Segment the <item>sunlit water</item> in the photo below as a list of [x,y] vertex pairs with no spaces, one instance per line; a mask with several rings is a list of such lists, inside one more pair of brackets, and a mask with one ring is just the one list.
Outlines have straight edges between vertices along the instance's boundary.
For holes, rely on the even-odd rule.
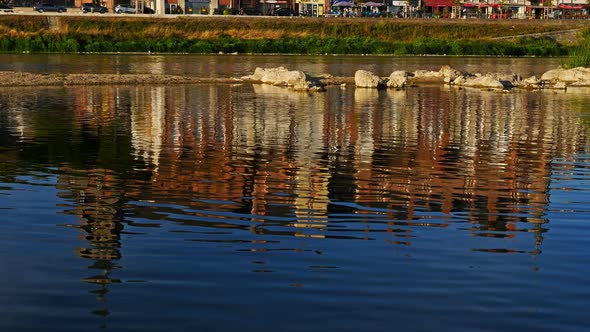
[[[590,327],[585,308],[590,298],[588,248],[590,244],[590,165],[589,124],[590,94],[584,90],[497,93],[486,91],[437,87],[410,88],[405,91],[382,91],[335,87],[318,94],[296,93],[274,86],[225,85],[11,88],[0,91],[0,284],[0,331],[497,331],[587,331]],[[219,71],[238,74],[247,70]]]

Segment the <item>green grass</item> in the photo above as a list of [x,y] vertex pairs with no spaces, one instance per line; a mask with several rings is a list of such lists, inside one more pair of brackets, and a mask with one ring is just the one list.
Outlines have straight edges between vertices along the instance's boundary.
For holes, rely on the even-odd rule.
[[151,38],[115,38],[103,35],[84,35],[72,34],[68,35],[40,34],[35,36],[0,38],[0,52],[43,52],[66,53],[91,52],[95,53],[116,52],[189,53],[246,53],[257,54],[280,53],[303,54],[382,54],[409,55],[458,55],[523,56],[562,56],[568,54],[568,48],[543,39],[533,39],[515,43],[505,41],[467,40],[452,40],[420,38],[410,42],[389,42],[367,37],[323,38],[316,37],[284,38],[273,40],[250,40],[224,36],[215,38],[190,40],[177,37]]

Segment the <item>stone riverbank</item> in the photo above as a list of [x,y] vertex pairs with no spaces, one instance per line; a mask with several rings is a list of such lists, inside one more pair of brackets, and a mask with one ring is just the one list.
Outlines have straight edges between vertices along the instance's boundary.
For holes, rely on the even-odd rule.
[[147,74],[41,74],[24,72],[6,71],[0,72],[0,86],[7,87],[38,86],[106,85],[140,85],[183,84],[221,84],[254,83],[267,84],[284,87],[296,91],[321,91],[328,86],[354,86],[358,88],[385,88],[401,89],[413,86],[440,84],[456,86],[507,91],[515,88],[528,89],[566,89],[570,87],[590,87],[590,68],[581,67],[570,69],[557,68],[535,76],[525,78],[517,74],[509,75],[494,73],[468,73],[444,65],[439,71],[431,71],[419,70],[411,72],[407,71],[393,71],[389,77],[380,77],[371,72],[362,70],[356,71],[354,77],[337,77],[327,74],[316,76],[311,76],[301,71],[293,71],[283,67],[273,68],[257,68],[253,74],[241,77],[215,78],[169,75]]

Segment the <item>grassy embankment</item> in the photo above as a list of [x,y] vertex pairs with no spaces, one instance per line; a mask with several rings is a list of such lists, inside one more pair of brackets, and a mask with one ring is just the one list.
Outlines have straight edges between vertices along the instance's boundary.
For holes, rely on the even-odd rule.
[[580,28],[582,24],[578,21],[476,20],[435,20],[294,18],[212,17],[199,16],[175,18],[111,17],[88,16],[84,17],[64,16],[25,16],[9,15],[0,17],[0,52],[50,52],[67,53],[90,52],[224,53],[358,54],[388,54],[401,55],[424,54],[514,56],[563,56],[574,50],[576,45],[564,45],[546,38],[527,38],[508,40],[493,40],[497,37],[529,34]]

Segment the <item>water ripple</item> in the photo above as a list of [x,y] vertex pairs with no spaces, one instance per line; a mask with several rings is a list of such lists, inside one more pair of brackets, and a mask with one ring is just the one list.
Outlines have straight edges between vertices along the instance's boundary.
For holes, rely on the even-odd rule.
[[[50,307],[67,322],[75,306],[79,320],[106,319],[117,331],[124,324],[150,330],[164,330],[163,322],[187,322],[187,329],[224,330],[247,329],[264,330],[280,320],[286,329],[313,330],[320,320],[325,330],[364,330],[368,321],[389,328],[394,321],[402,328],[425,326],[424,330],[443,328],[424,321],[425,316],[454,321],[458,331],[541,329],[554,324],[527,308],[535,308],[569,320],[559,326],[574,331],[578,326],[580,298],[588,294],[584,268],[590,207],[588,125],[583,115],[590,105],[584,93],[514,91],[509,94],[442,87],[411,88],[401,91],[363,91],[335,86],[320,94],[298,94],[276,86],[145,86],[42,88],[0,94],[0,244],[0,261],[5,266],[2,293],[23,322]],[[508,320],[489,320],[490,307],[494,314],[519,313]],[[195,312],[205,315],[212,325],[202,325]],[[256,320],[262,307],[266,318]],[[42,303],[31,310],[28,303]]]

